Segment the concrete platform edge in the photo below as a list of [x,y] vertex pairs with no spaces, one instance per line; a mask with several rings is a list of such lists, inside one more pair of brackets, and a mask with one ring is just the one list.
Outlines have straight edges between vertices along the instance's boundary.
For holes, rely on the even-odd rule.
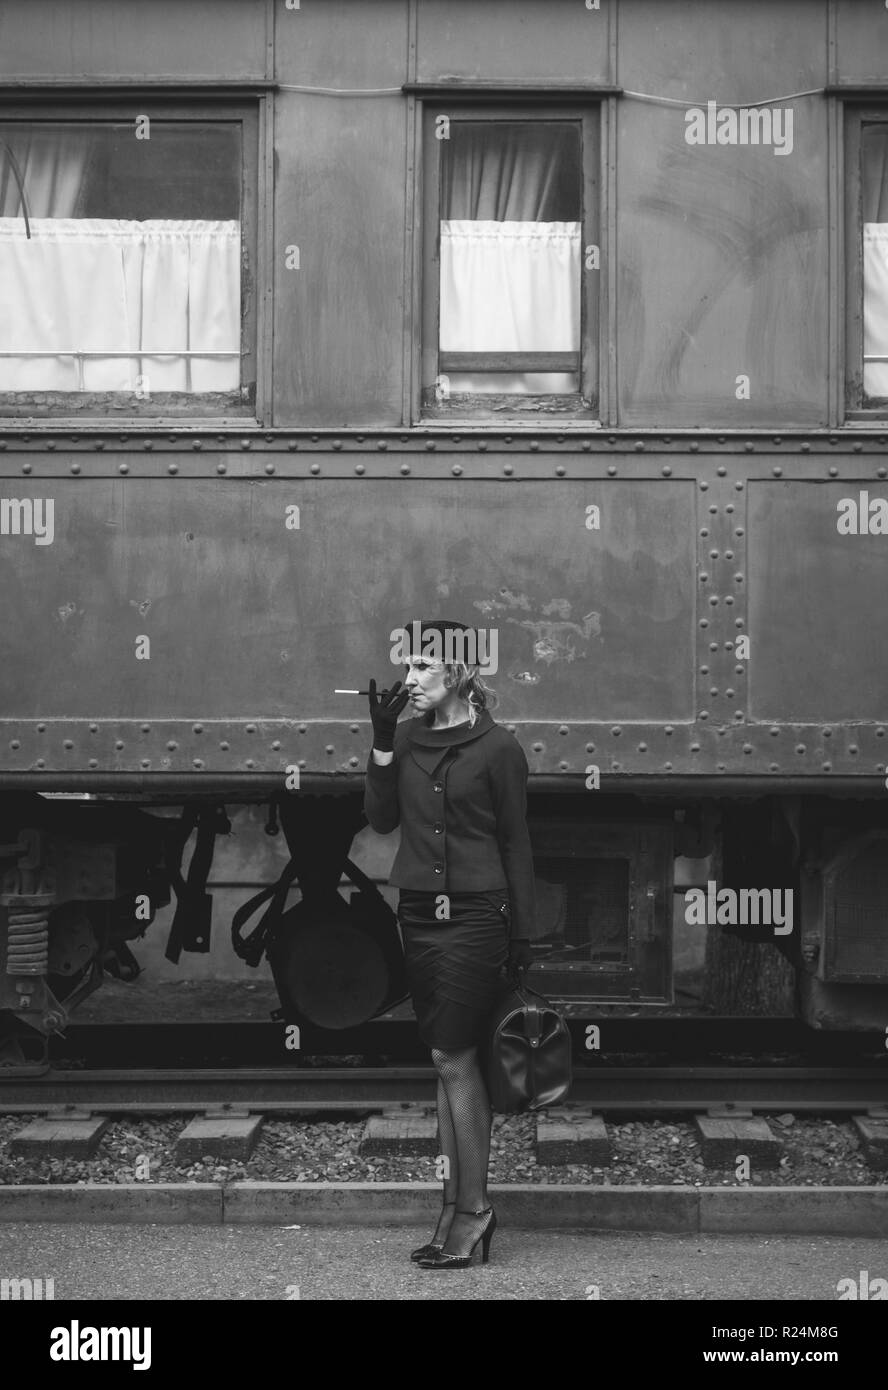
[[[864,1187],[782,1187],[722,1188],[513,1184],[491,1187],[491,1196],[502,1219],[517,1227],[603,1231],[641,1231],[680,1234],[710,1233],[831,1234],[888,1237],[888,1185]],[[158,1184],[0,1185],[0,1222],[223,1224],[425,1225],[437,1210],[439,1187],[429,1184],[399,1183],[338,1184],[328,1183],[240,1182],[224,1187],[216,1183]]]
[[105,1184],[101,1183],[61,1184],[0,1185],[0,1222],[24,1221],[33,1222],[157,1224],[220,1224],[223,1219],[222,1185],[212,1183],[154,1184],[144,1182],[132,1184]]

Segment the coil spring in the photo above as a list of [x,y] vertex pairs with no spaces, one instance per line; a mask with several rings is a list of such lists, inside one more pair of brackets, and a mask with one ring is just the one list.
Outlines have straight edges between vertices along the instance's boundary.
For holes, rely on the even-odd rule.
[[8,905],[8,941],[6,973],[11,976],[44,975],[48,974],[49,936],[49,908],[45,906],[34,906],[24,902],[19,905]]

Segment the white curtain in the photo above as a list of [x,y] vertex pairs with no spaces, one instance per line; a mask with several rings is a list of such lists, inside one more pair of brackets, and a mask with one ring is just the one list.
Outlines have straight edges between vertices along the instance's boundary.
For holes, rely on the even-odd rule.
[[0,216],[12,216],[22,212],[21,190],[9,157],[13,153],[22,185],[27,192],[27,209],[30,216],[36,218],[65,218],[74,216],[83,191],[83,184],[90,148],[91,136],[89,132],[61,129],[55,126],[46,130],[32,129],[11,138],[11,144],[6,143],[4,133],[0,130]]
[[[519,120],[452,122],[444,152],[440,239],[440,352],[579,351],[580,225],[579,221],[581,156],[579,130],[575,122]],[[578,390],[577,376],[569,373],[451,373],[443,369],[452,393],[568,393]]]
[[[867,222],[863,229],[863,285],[864,357],[871,354],[888,356],[888,223]],[[888,397],[888,362],[868,362],[864,361],[864,394],[869,397]]]
[[[31,218],[31,239],[27,239],[21,217],[0,217],[0,355],[0,390],[94,391],[203,392],[235,390],[240,382],[240,231],[238,221]],[[200,352],[235,354],[229,357],[199,356]],[[91,353],[81,359],[64,353]]]
[[576,216],[579,210],[580,145],[578,128],[570,122],[524,121],[453,121],[446,143],[442,193],[442,218],[449,219],[552,222]]
[[[450,220],[441,222],[440,345],[441,352],[546,351],[579,351],[579,340],[580,223],[574,222]],[[577,390],[576,377],[570,374],[498,373],[450,374],[449,389],[453,392],[565,393]]]

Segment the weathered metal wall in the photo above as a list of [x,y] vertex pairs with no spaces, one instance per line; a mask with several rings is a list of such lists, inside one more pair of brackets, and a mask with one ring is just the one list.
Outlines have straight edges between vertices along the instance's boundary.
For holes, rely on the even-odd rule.
[[888,71],[888,12],[882,4],[871,5],[865,0],[833,0],[827,14],[830,21],[826,39],[834,56],[836,77],[847,81],[884,82]]
[[840,501],[850,499],[860,515],[860,496],[888,499],[886,484],[821,483],[814,486],[784,480],[756,481],[749,488],[749,575],[750,630],[757,645],[750,672],[750,713],[756,720],[794,720],[835,725],[888,719],[888,591],[885,544],[888,534],[839,533]]
[[[745,448],[637,440],[632,449],[566,440],[543,458],[528,439],[490,449],[478,438],[421,452],[395,436],[290,449],[291,439],[229,456],[207,440],[200,452],[158,440],[150,458],[130,447],[46,453],[38,441],[1,454],[2,495],[55,501],[52,544],[25,534],[0,536],[4,620],[0,632],[0,700],[5,770],[39,779],[52,772],[275,773],[297,763],[307,772],[354,773],[364,765],[369,731],[364,697],[333,696],[333,689],[392,677],[390,632],[411,619],[441,612],[498,632],[497,718],[518,730],[534,772],[579,774],[587,767],[645,776],[774,774],[774,780],[834,774],[884,779],[888,617],[879,599],[883,536],[838,534],[836,501],[842,496],[888,496],[884,446],[868,441],[859,454],[821,442],[807,459],[758,440]],[[299,507],[299,529],[287,527],[287,507]],[[749,661],[734,649],[740,636],[750,638]],[[150,637],[150,659],[138,657],[139,637]]]
[[[827,75],[825,6],[800,0],[732,6],[696,0],[678,6],[640,0],[619,8],[619,85],[626,90],[674,100],[676,105],[653,104],[628,95],[617,100],[617,366],[619,418],[624,425],[807,425],[827,423],[828,162],[827,103],[821,94],[786,101],[790,94],[824,86]],[[774,145],[687,144],[686,110],[711,100],[722,105],[765,102],[793,112],[792,151],[779,155]]]
[[[54,535],[50,546],[25,535],[3,537],[0,570],[7,606],[0,644],[0,712],[10,720],[45,723],[55,733],[76,720],[78,756],[85,752],[84,721],[116,728],[123,744],[117,765],[173,767],[195,753],[209,769],[243,765],[236,752],[219,744],[239,740],[248,723],[281,721],[279,753],[259,736],[254,767],[277,767],[301,755],[292,722],[366,719],[366,698],[334,697],[334,687],[361,687],[375,674],[382,685],[404,673],[391,659],[393,629],[443,609],[496,633],[498,670],[490,676],[503,697],[498,716],[505,720],[689,720],[693,715],[694,488],[691,482],[666,481],[642,490],[625,480],[528,481],[507,490],[493,481],[387,478],[206,478],[182,477],[175,481],[113,476],[123,456],[108,454],[106,478],[16,480],[18,498],[53,497]],[[310,767],[345,770],[363,740],[330,736],[336,755]],[[600,508],[600,526],[587,530],[587,507]],[[299,529],[288,528],[288,507],[299,507]],[[233,722],[228,736],[218,722]]]
[[[331,425],[396,424],[402,419],[404,308],[406,104],[399,90],[406,78],[407,8],[405,1],[370,6],[357,0],[336,4],[305,4],[298,12],[276,7],[275,78],[282,87],[275,99],[274,420],[279,426],[298,423]],[[395,95],[341,96],[285,90],[291,86],[353,90],[393,88]],[[299,269],[287,268],[285,247],[298,246]]]
[[507,0],[486,0],[482,5],[473,0],[418,0],[416,30],[416,81],[437,82],[451,78],[496,82],[607,85],[612,82],[610,45],[615,35],[617,6],[603,0],[599,10],[590,10],[583,4],[514,4]]
[[46,80],[81,82],[91,79],[153,82],[193,77],[220,83],[265,76],[271,41],[270,8],[265,0],[109,0],[7,0],[0,8],[0,77],[7,81]]

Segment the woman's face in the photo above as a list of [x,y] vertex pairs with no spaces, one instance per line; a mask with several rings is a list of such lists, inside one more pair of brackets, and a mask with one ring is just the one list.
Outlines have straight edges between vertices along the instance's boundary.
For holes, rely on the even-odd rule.
[[422,656],[412,656],[410,661],[405,667],[404,685],[411,697],[410,708],[416,712],[427,712],[440,706],[450,694],[450,690],[444,683],[445,670],[444,663],[432,661]]

